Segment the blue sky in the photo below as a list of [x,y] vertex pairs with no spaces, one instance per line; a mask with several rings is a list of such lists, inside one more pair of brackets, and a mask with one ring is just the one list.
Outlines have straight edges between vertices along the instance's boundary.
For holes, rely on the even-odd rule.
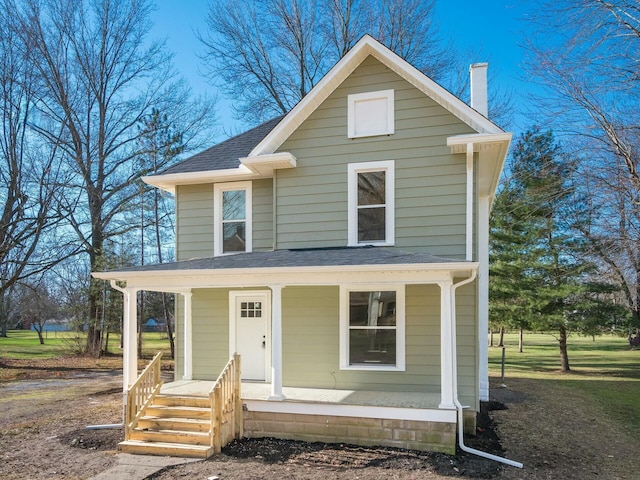
[[[535,2],[523,0],[439,0],[437,8],[437,14],[442,35],[453,40],[455,47],[461,51],[476,50],[485,58],[477,58],[472,61],[490,61],[490,68],[496,75],[491,79],[517,93],[517,108],[521,109],[527,91],[532,87],[522,80],[521,68],[524,54],[521,46],[530,27],[525,20],[529,8],[535,7]],[[197,53],[202,50],[193,30],[204,30],[208,0],[157,0],[157,8],[152,17],[154,24],[153,37],[166,37],[169,49],[175,54],[174,62],[176,67],[191,85],[195,93],[216,92],[199,74],[201,68]],[[219,95],[218,118],[223,130],[237,132],[244,127],[232,118],[226,101]],[[515,130],[526,127],[517,116]]]

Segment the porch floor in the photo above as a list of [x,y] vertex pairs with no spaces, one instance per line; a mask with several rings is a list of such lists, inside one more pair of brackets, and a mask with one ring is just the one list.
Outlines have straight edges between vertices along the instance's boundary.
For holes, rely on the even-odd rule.
[[[432,393],[391,391],[364,391],[333,389],[326,389],[291,387],[283,387],[283,394],[287,402],[297,402],[371,406],[378,406],[402,408],[437,409],[440,401],[440,393]],[[208,396],[210,390],[215,382],[211,381],[189,380],[179,380],[163,384],[160,394],[173,395]],[[267,383],[247,382],[242,382],[241,389],[241,396],[243,400],[269,400],[271,385]]]

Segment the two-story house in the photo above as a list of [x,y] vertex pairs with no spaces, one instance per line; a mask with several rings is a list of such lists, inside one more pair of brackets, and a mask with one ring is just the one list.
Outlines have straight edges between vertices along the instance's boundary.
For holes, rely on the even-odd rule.
[[372,38],[365,35],[290,112],[210,148],[144,181],[176,195],[176,262],[94,274],[99,278],[125,282],[125,388],[136,380],[135,295],[139,290],[170,292],[178,294],[175,386],[196,386],[216,379],[234,351],[241,355],[244,435],[393,446],[453,453],[459,417],[472,432],[480,401],[488,399],[487,346],[488,308],[488,215],[511,137],[487,118],[486,63],[471,66],[471,105],[466,104]]

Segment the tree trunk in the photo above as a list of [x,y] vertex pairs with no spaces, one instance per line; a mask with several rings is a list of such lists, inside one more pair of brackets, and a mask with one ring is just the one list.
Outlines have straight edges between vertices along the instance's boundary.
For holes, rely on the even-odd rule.
[[166,293],[162,293],[163,310],[167,327],[167,333],[170,345],[171,359],[175,359],[175,342],[173,332],[173,328],[171,324],[171,313],[169,310],[169,306],[167,300]]
[[138,358],[141,359],[142,357],[143,334],[144,320],[144,292],[140,290],[140,311],[138,319],[138,334],[137,338],[138,352]]
[[36,331],[38,335],[40,345],[44,345],[45,344],[44,339],[42,333],[43,327],[38,325],[34,323],[34,328]]
[[498,347],[503,347],[504,345],[504,335],[505,331],[504,326],[501,326],[499,332],[499,342]]
[[567,350],[567,331],[565,327],[559,327],[559,345],[561,361],[561,372],[569,372],[570,368]]
[[494,346],[494,333],[493,329],[490,329],[489,334],[490,341],[489,342],[489,346],[492,347]]
[[523,329],[522,326],[519,330],[519,353],[523,353]]

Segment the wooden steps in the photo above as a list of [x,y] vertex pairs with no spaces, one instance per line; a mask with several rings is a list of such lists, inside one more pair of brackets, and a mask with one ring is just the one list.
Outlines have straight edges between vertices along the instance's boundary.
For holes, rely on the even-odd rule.
[[151,405],[149,405],[135,428],[129,431],[129,438],[119,444],[122,451],[127,453],[200,458],[207,458],[215,452],[210,444],[211,416],[211,407],[209,397],[200,397],[165,395],[157,395]]

